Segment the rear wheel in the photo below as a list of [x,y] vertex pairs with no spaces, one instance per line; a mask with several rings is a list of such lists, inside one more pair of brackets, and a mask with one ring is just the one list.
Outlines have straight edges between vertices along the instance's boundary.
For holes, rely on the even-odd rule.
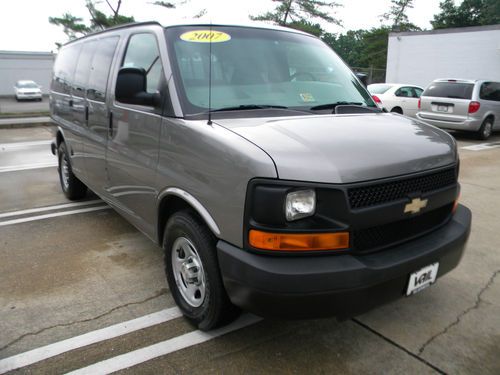
[[66,144],[62,141],[58,149],[58,169],[60,182],[63,192],[67,198],[71,200],[75,200],[83,198],[86,194],[87,188],[73,173],[67,148]]
[[486,140],[487,139],[491,136],[493,129],[493,120],[489,118],[485,120],[484,121],[479,130],[477,134],[478,139],[482,140]]
[[402,115],[403,114],[403,110],[399,107],[394,107],[396,108],[391,109],[391,113],[397,113]]
[[163,246],[164,252],[165,269],[168,283],[174,299],[186,318],[202,330],[209,330],[229,322],[237,316],[239,311],[230,301],[226,293],[222,280],[219,269],[215,246],[216,240],[206,226],[199,222],[198,218],[190,211],[186,210],[174,214],[167,222]]

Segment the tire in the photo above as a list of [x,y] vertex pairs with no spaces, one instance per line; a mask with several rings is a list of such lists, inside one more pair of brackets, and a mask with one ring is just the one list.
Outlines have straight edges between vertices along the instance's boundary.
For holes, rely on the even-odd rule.
[[403,111],[400,107],[396,107],[391,109],[391,113],[397,113],[403,115]]
[[220,273],[215,246],[216,239],[206,226],[189,210],[174,213],[166,224],[165,235],[163,243],[165,270],[168,283],[174,299],[186,318],[201,330],[209,330],[228,323],[238,316],[240,310],[231,303],[224,287]]
[[493,120],[488,118],[489,119],[485,119],[481,126],[479,130],[476,134],[478,139],[482,140],[486,140],[487,139],[491,136],[493,129]]
[[73,174],[72,170],[69,156],[66,144],[62,141],[58,149],[58,168],[59,178],[62,190],[66,197],[71,200],[77,200],[82,198],[86,195],[87,187]]

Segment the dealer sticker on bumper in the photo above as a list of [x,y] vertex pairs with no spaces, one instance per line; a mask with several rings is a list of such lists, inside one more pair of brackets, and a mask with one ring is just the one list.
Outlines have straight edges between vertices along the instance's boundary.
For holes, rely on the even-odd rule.
[[411,274],[410,277],[407,291],[406,295],[408,296],[416,293],[422,290],[431,285],[435,282],[437,275],[438,271],[439,263],[434,263],[419,270]]

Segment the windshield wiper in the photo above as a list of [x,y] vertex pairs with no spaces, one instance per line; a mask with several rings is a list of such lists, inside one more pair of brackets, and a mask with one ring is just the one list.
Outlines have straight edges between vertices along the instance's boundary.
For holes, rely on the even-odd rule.
[[371,107],[363,105],[359,102],[353,102],[339,101],[339,102],[324,104],[311,107],[309,110],[324,110],[331,109],[332,113],[339,114],[370,113],[374,112],[376,113],[383,112],[383,110],[377,107]]
[[211,110],[210,112],[234,111],[243,110],[264,109],[288,109],[288,107],[284,106],[274,105],[270,105],[260,104],[262,105],[254,104],[247,104],[245,105],[233,106],[229,107],[225,107]]
[[364,103],[358,102],[351,102],[343,101],[339,101],[337,102],[331,103],[314,106],[308,109],[313,110],[318,110],[335,109],[337,106],[342,105],[356,105],[360,106]]

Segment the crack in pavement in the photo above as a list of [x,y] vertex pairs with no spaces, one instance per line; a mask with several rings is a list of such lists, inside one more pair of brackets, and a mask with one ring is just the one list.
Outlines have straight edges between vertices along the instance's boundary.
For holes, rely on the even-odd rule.
[[122,305],[117,306],[99,315],[94,317],[72,322],[66,323],[62,323],[40,329],[40,330],[33,332],[29,332],[22,335],[1,347],[0,348],[0,352],[8,348],[14,344],[29,336],[35,336],[50,329],[66,327],[76,324],[89,322],[95,320],[99,319],[110,314],[119,309],[127,307],[144,303],[157,298],[161,296],[166,294],[167,290],[165,287],[154,294],[154,295],[140,301],[132,302]]
[[435,365],[425,359],[414,353],[402,345],[399,344],[395,341],[389,338],[356,318],[350,319],[355,323],[376,335],[391,345],[401,350],[407,354],[421,363],[432,369],[438,373],[438,374],[445,375],[447,373]]
[[442,330],[431,337],[422,345],[418,351],[418,355],[422,355],[426,348],[436,339],[440,336],[445,334],[453,327],[457,325],[461,322],[462,318],[470,312],[478,308],[482,301],[482,297],[483,293],[487,291],[491,286],[494,282],[496,277],[500,274],[500,270],[496,270],[489,279],[485,286],[480,290],[476,297],[474,305],[461,312],[452,323],[451,323]]

